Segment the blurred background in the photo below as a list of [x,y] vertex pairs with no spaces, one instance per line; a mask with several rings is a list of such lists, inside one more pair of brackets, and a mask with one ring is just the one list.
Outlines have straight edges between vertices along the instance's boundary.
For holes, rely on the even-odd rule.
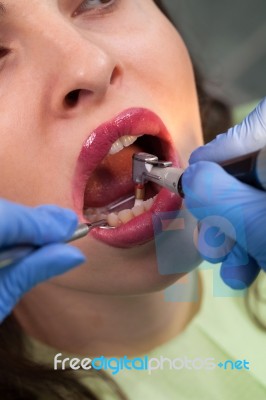
[[207,87],[210,92],[234,106],[251,102],[266,96],[266,0],[164,0],[165,4],[176,22],[187,44],[194,59],[207,80]]

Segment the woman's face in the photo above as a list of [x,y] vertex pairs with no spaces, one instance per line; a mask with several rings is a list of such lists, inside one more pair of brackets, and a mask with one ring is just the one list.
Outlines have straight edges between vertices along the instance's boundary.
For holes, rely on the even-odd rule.
[[[201,144],[201,132],[196,94],[191,62],[184,44],[175,29],[161,13],[152,0],[19,0],[5,0],[5,11],[1,7],[0,40],[2,48],[0,52],[0,161],[1,178],[0,197],[33,206],[50,203],[74,209],[82,221],[84,209],[102,208],[122,197],[127,197],[134,192],[130,174],[132,153],[144,150],[185,166],[189,155],[194,148]],[[174,210],[180,208],[180,198],[162,190],[149,211],[110,231],[99,230],[76,243],[88,257],[88,263],[52,281],[56,284],[97,293],[138,293],[156,290],[165,287],[178,278],[174,275],[163,276],[158,273],[154,242],[152,238],[152,214]],[[144,136],[129,147],[121,150],[118,142],[113,145],[121,136]],[[158,190],[150,185],[146,197],[154,196]],[[108,155],[111,146],[117,154]],[[123,138],[124,145],[129,138]],[[127,219],[128,212],[122,217]]]

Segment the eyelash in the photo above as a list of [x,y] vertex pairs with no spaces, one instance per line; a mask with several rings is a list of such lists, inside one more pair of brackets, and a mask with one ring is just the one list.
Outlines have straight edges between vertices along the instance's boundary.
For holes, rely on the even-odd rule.
[[[101,5],[95,5],[87,4],[91,2],[91,0],[86,0],[82,2],[82,3],[78,8],[73,14],[74,17],[80,15],[84,13],[89,13],[91,12],[95,14],[102,14],[111,12],[117,7],[120,0],[112,0],[106,1]],[[92,0],[93,3],[96,0]]]

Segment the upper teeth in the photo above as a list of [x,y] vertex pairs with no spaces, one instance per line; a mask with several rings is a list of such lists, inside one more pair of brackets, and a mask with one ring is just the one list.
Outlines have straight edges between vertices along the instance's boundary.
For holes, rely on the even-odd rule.
[[112,146],[109,152],[110,156],[119,152],[125,147],[127,147],[134,143],[138,138],[137,136],[123,136],[117,140]]

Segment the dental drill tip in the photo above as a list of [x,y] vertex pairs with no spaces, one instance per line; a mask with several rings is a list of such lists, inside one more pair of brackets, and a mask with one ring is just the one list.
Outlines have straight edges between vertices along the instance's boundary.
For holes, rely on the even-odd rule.
[[136,184],[135,187],[135,199],[138,200],[144,200],[145,196],[145,185],[143,184]]
[[135,200],[134,207],[142,205],[144,201],[145,195],[145,185],[143,184],[136,184],[135,187]]

